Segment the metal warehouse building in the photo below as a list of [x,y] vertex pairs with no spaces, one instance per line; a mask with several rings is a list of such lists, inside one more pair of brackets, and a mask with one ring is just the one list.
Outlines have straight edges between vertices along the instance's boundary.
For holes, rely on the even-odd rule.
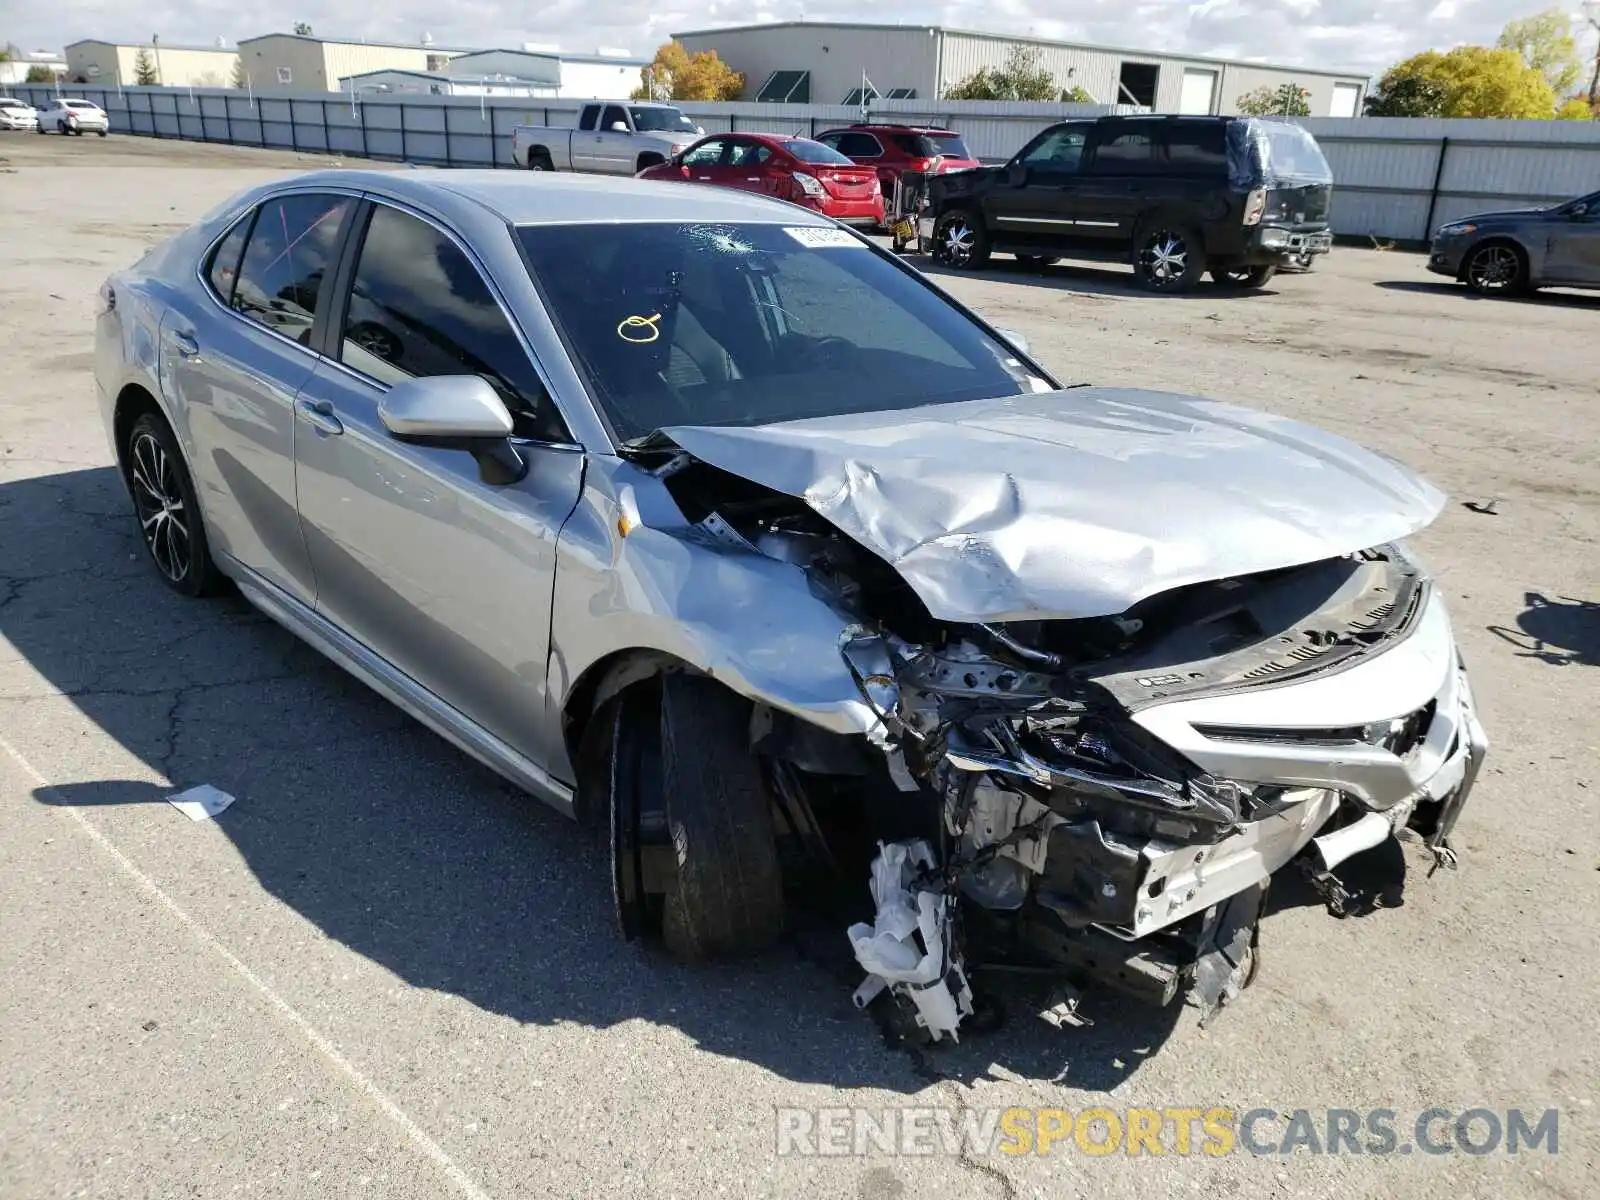
[[1038,47],[1041,63],[1063,91],[1080,86],[1099,104],[1138,104],[1160,112],[1227,114],[1237,112],[1238,98],[1258,88],[1293,82],[1308,90],[1311,116],[1354,116],[1360,113],[1369,78],[1357,74],[1123,49],[937,27],[839,23],[781,22],[673,34],[689,53],[710,50],[747,77],[746,99],[791,103],[858,104],[864,72],[878,97],[889,99],[936,99],[981,68],[1002,66],[1012,46]]

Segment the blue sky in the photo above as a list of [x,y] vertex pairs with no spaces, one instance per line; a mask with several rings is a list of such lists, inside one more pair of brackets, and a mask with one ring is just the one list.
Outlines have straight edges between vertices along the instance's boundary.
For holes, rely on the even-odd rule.
[[883,3],[870,10],[833,0],[563,0],[539,7],[499,0],[390,0],[384,7],[341,0],[291,0],[271,19],[249,18],[237,0],[149,0],[133,18],[126,0],[75,0],[67,4],[14,5],[0,36],[27,48],[57,48],[80,37],[144,40],[156,32],[168,43],[212,44],[219,35],[231,42],[305,21],[321,36],[412,42],[429,32],[437,44],[485,46],[554,43],[574,52],[614,46],[646,55],[672,31],[711,25],[800,18],[933,23],[1137,47],[1245,57],[1374,73],[1416,51],[1468,42],[1491,43],[1507,20],[1546,7],[1537,0],[951,0],[945,4]]

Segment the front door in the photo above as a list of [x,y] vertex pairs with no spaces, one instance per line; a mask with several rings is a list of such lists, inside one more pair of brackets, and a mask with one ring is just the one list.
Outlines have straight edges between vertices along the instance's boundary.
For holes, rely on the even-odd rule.
[[314,584],[295,509],[294,460],[294,405],[298,389],[310,378],[319,361],[311,342],[314,319],[344,224],[358,205],[353,197],[311,192],[271,198],[237,222],[217,246],[204,268],[212,296],[194,305],[176,288],[161,328],[161,380],[184,415],[194,478],[214,546],[303,602],[310,603]]
[[1593,287],[1600,286],[1600,193],[1584,201],[1582,213],[1571,212],[1551,222],[1547,251],[1546,275],[1549,282],[1563,282]]
[[1080,236],[1072,210],[1072,191],[1076,186],[1089,128],[1088,123],[1059,125],[1047,131],[1014,160],[1007,178],[998,180],[985,199],[985,217],[994,236],[1004,243],[1036,246],[1041,252],[1052,249],[1071,249],[1079,244]]
[[728,155],[729,143],[725,138],[713,138],[699,144],[685,154],[679,163],[684,179],[694,183],[722,184],[728,169],[723,165]]
[[[529,355],[485,277],[452,237],[415,215],[381,203],[373,205],[344,301],[332,307],[336,363],[326,362],[302,390],[296,464],[301,524],[317,579],[316,610],[451,706],[538,764],[552,760],[544,715],[557,536],[581,493],[583,452],[567,445],[567,435]],[[485,376],[508,403],[530,468],[522,481],[502,487],[486,484],[470,452],[399,443],[383,427],[377,409],[388,387],[412,377],[463,374]]]
[[[627,110],[621,105],[607,105],[602,112],[595,153],[599,163],[598,170],[614,174],[634,174],[636,159],[636,149]],[[613,127],[619,124],[624,127],[619,131]]]

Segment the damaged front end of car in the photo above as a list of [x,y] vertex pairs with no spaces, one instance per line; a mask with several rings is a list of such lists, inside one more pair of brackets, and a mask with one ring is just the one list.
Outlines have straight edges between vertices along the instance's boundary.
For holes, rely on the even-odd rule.
[[[1338,912],[1346,899],[1334,868],[1408,827],[1447,862],[1450,835],[1487,748],[1443,603],[1403,540],[1436,516],[1443,498],[1399,465],[1293,423],[1185,398],[1089,389],[1031,398],[1025,424],[1004,406],[976,406],[919,423],[805,422],[743,430],[668,429],[654,468],[700,542],[798,567],[811,594],[843,617],[836,652],[871,716],[864,734],[850,738],[758,701],[754,747],[770,765],[780,829],[833,869],[869,879],[873,915],[846,930],[863,975],[856,1004],[886,1003],[928,1041],[955,1037],[976,1006],[969,972],[988,966],[1046,973],[1074,985],[1103,984],[1161,1006],[1188,992],[1207,1018],[1251,980],[1265,891],[1274,873],[1295,864]],[[1128,497],[1159,491],[1195,496],[1192,506],[1143,506]],[[1318,507],[1302,498],[1308,477],[1331,489]]]

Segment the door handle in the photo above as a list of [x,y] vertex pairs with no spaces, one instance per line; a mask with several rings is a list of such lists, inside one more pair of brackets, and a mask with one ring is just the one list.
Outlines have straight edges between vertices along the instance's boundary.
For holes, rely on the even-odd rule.
[[344,431],[344,427],[334,413],[331,403],[324,401],[313,401],[302,399],[296,401],[296,410],[316,429],[321,433],[330,436],[341,435]]
[[189,360],[198,360],[200,350],[198,343],[194,336],[186,332],[174,331],[173,339],[177,353],[182,358]]

